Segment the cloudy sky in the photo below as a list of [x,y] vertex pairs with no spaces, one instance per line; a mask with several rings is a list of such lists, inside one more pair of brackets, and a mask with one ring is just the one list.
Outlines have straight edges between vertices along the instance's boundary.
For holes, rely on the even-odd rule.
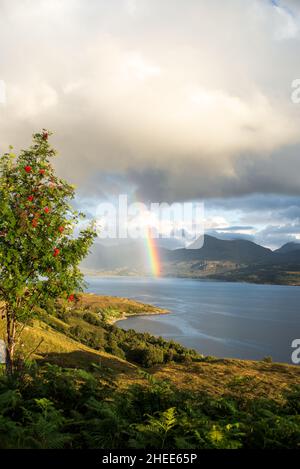
[[78,184],[78,203],[92,215],[98,203],[121,193],[128,193],[136,200],[156,202],[205,200],[206,231],[226,237],[247,237],[267,246],[276,247],[287,241],[300,239],[300,105],[292,101],[292,83],[300,77],[300,1],[295,0],[90,0],[0,0],[0,79],[5,85],[5,100],[0,98],[0,148],[3,153],[11,143],[18,149],[29,144],[31,133],[44,127],[54,130],[53,142],[61,154],[56,163],[59,174]]

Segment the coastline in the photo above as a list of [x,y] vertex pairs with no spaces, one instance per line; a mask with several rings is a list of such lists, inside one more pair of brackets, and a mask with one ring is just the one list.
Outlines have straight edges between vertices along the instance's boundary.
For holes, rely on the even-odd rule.
[[[123,312],[121,317],[117,318],[112,318],[106,322],[111,325],[112,325],[120,321],[122,321],[128,319],[132,317],[137,317],[157,315],[163,315],[172,313],[168,310],[163,309],[159,309],[156,311],[148,312],[144,312],[140,314],[139,313],[129,314],[125,313],[127,312]],[[153,306],[151,305],[150,305],[148,306]]]
[[124,320],[132,317],[154,315],[168,314],[171,312],[164,308],[147,303],[120,296],[99,295],[99,294],[92,292],[85,292],[80,295],[78,303],[80,307],[84,308],[88,307],[89,309],[97,314],[100,310],[104,315],[104,319],[106,323],[112,325],[118,321]]
[[[161,275],[160,279],[180,279],[187,280],[185,279],[204,281],[215,281],[227,283],[243,283],[259,285],[293,286],[300,286],[300,279],[295,281],[294,279],[284,278],[278,279],[277,281],[260,278],[262,279],[247,277],[228,276],[229,272],[222,274],[197,275],[171,274]],[[97,278],[113,278],[153,278],[153,276],[146,273],[129,272],[119,273],[109,271],[105,272],[88,270],[83,269],[84,274],[86,277]]]

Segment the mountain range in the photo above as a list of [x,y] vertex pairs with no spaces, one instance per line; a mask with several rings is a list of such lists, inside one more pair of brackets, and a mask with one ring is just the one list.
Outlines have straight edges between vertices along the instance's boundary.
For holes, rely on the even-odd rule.
[[[233,281],[245,281],[263,283],[300,284],[300,243],[289,242],[275,251],[244,239],[224,240],[205,234],[203,247],[196,249],[186,249],[182,248],[171,250],[161,247],[157,247],[157,254],[160,261],[160,271],[162,276],[171,276],[201,278],[214,278]],[[105,246],[99,243],[94,245],[91,253],[82,265],[86,273],[92,273],[126,275],[147,275],[151,273],[149,260],[144,241],[133,241],[113,246]]]

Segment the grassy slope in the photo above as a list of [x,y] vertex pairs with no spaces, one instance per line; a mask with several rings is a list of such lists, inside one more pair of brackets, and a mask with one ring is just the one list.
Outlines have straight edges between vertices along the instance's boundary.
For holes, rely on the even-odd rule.
[[[282,391],[294,384],[300,384],[300,367],[282,364],[228,359],[203,359],[203,361],[186,364],[170,364],[154,367],[146,371],[158,378],[170,381],[181,388],[204,390],[213,395],[244,393],[250,396],[272,397],[280,399]],[[82,344],[68,337],[62,332],[58,332],[49,325],[41,321],[35,321],[31,326],[27,326],[22,335],[22,346],[25,356],[31,353],[34,358],[51,362],[66,367],[89,368],[93,362],[100,365],[100,372],[114,378],[118,386],[125,387],[133,382],[146,383],[140,372],[140,367],[102,351],[97,351]],[[94,295],[84,295],[80,306],[89,311],[95,311],[99,308],[111,308],[126,314],[157,314],[159,309],[126,299],[111,297],[101,297]],[[99,328],[87,323],[78,315],[72,316],[69,325],[56,318],[51,320],[61,327],[62,331],[72,326],[77,325],[91,331]],[[4,322],[0,320],[0,334],[3,335]]]

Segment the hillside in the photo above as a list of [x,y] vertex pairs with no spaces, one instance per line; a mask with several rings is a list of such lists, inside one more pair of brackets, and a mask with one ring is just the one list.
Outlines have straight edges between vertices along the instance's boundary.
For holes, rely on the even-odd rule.
[[271,250],[258,245],[250,241],[241,239],[229,240],[222,240],[205,234],[204,239],[204,244],[202,248],[198,249],[179,249],[165,253],[166,260],[173,261],[208,260],[230,261],[241,264],[255,262],[264,258],[271,254]]
[[276,251],[262,261],[247,265],[241,266],[236,269],[228,269],[222,272],[221,271],[212,273],[211,278],[215,278],[228,281],[242,281],[254,283],[276,284],[285,285],[300,285],[300,250],[290,250],[291,246]]
[[[300,389],[300,367],[273,363],[268,360],[258,362],[204,357],[175,343],[132,331],[124,331],[111,324],[111,320],[130,314],[156,314],[160,312],[157,308],[125,299],[84,295],[79,303],[66,309],[60,306],[50,314],[40,310],[41,316],[25,328],[19,350],[25,361],[19,363],[17,375],[8,380],[0,373],[0,448],[220,448],[294,448],[299,443],[300,427],[298,412]],[[2,320],[0,326],[2,335],[4,325]]]
[[[145,315],[150,314],[166,314],[165,310],[123,298],[101,296],[90,294],[84,294],[76,307],[53,316],[43,312],[40,320],[34,320],[31,325],[26,326],[22,336],[22,356],[34,358],[39,361],[45,361],[66,367],[76,367],[88,369],[92,363],[100,364],[105,369],[110,369],[117,379],[124,382],[134,379],[139,382],[143,381],[139,372],[139,364],[134,360],[129,361],[119,356],[121,350],[116,346],[115,353],[108,353],[104,344],[103,336],[113,330],[118,333],[122,331],[111,324],[111,320],[137,314]],[[174,356],[165,363],[154,364],[146,367],[149,373],[162,379],[167,379],[181,387],[195,389],[204,389],[214,394],[221,394],[226,391],[226,386],[232,379],[243,376],[259,381],[260,389],[253,388],[251,393],[272,396],[280,395],[281,390],[300,381],[300,368],[295,366],[262,362],[233,359],[206,358],[192,351],[189,359],[184,352],[188,350],[178,345],[178,349],[182,354],[182,359],[174,363]],[[141,338],[154,344],[157,340],[158,346],[168,344],[164,339],[155,339],[149,334],[135,333],[135,338]],[[96,319],[100,311],[104,312],[105,322]],[[0,321],[0,335],[4,333],[3,321]]]
[[289,242],[285,244],[278,249],[273,252],[280,254],[284,254],[300,250],[300,243],[293,242]]
[[[40,311],[40,320],[35,320],[26,326],[22,334],[22,341],[19,348],[23,358],[27,358],[54,363],[61,366],[87,368],[93,363],[101,365],[103,369],[108,368],[115,374],[117,378],[126,381],[132,377],[139,380],[136,366],[117,356],[106,352],[100,345],[104,332],[96,315],[100,310],[106,323],[110,324],[119,319],[123,319],[131,315],[166,314],[166,310],[125,298],[121,298],[83,294],[75,307],[63,312],[61,311],[54,315],[49,315],[44,311]],[[0,337],[4,336],[5,325],[3,319],[0,323]],[[88,313],[95,315],[88,319]],[[87,344],[95,345],[93,348]]]

